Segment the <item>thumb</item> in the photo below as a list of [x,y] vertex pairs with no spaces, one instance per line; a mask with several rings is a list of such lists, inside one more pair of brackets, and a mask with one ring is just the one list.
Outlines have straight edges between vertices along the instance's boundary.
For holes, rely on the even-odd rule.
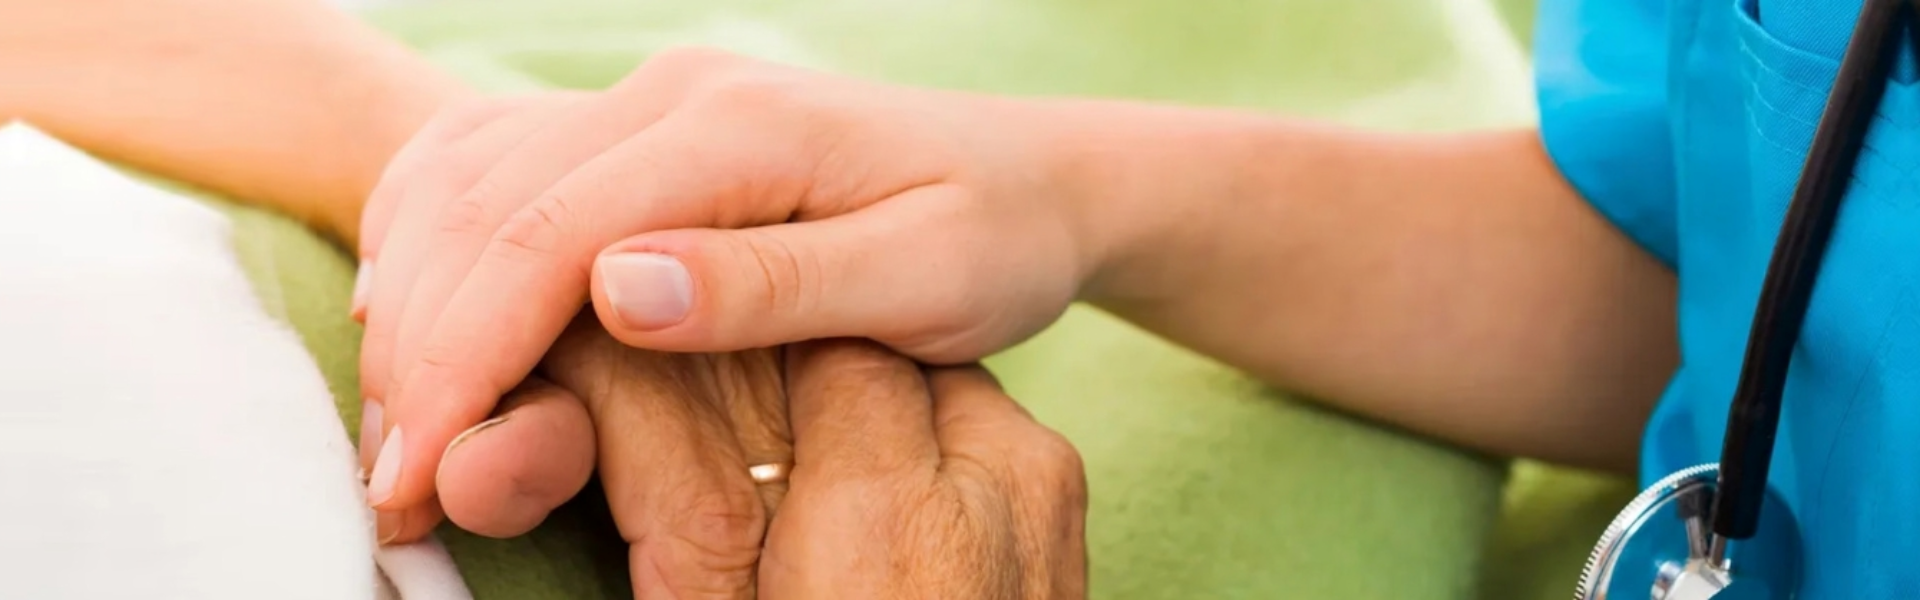
[[993,349],[991,313],[974,314],[968,308],[994,304],[968,297],[995,292],[972,284],[983,280],[978,261],[968,261],[955,225],[929,223],[937,214],[896,198],[861,211],[823,220],[735,230],[693,229],[652,232],[610,245],[596,260],[592,280],[594,308],[608,332],[630,346],[670,352],[729,352],[828,337],[870,338],[921,361],[939,363],[972,360]]

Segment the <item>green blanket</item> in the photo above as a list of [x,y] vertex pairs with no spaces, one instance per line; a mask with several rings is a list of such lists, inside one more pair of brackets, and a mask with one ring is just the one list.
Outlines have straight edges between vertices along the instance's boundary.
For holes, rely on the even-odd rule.
[[[1080,447],[1090,473],[1092,589],[1096,598],[1427,599],[1564,597],[1586,546],[1625,490],[1616,482],[1528,467],[1507,487],[1507,465],[1377,427],[1297,401],[1089,309],[1076,309],[1047,333],[990,361],[1016,397]],[[1500,12],[1476,0],[1268,0],[1025,0],[920,1],[868,0],[641,2],[570,0],[468,0],[407,5],[368,16],[474,83],[496,90],[605,86],[660,48],[681,44],[714,45],[773,59],[895,81],[1009,93],[1104,95],[1273,109],[1378,126],[1431,129],[1523,123],[1532,117],[1523,56]],[[352,265],[346,256],[282,217],[226,205],[236,222],[236,243],[266,306],[298,328],[337,396],[344,426],[357,431],[356,326],[345,317]],[[491,541],[444,527],[441,533],[478,599],[627,598],[624,548],[612,534],[603,502],[591,490],[529,536]],[[1527,13],[1526,1],[1500,0],[1504,12]]]

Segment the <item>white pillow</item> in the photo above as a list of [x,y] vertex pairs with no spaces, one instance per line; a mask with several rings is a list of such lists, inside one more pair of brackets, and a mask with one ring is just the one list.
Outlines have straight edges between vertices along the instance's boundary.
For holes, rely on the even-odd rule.
[[[231,249],[229,220],[205,206],[122,175],[104,164],[27,126],[0,126],[0,598],[359,599],[387,595],[376,567],[372,522],[350,444],[320,373],[292,330],[263,312]],[[381,558],[394,585],[408,598],[467,597],[443,551],[430,543]]]

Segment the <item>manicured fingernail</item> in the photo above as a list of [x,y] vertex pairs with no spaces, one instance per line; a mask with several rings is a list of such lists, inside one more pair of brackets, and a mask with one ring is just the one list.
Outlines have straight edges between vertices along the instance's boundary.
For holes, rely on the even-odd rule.
[[639,330],[655,330],[676,324],[685,319],[691,308],[692,283],[689,272],[681,262],[670,256],[646,253],[628,253],[603,256],[598,262],[608,299],[613,306],[620,321],[627,326]]
[[385,438],[382,443],[368,482],[368,501],[371,506],[377,507],[388,501],[393,495],[403,458],[403,436],[400,428],[397,424]]
[[383,429],[383,411],[382,404],[378,401],[368,398],[363,400],[361,411],[362,415],[359,442],[360,464],[363,468],[374,463],[376,456],[375,452],[380,449]]
[[404,526],[404,513],[400,511],[376,511],[376,536],[379,544],[385,545],[397,538]]
[[366,311],[373,264],[372,260],[363,260],[358,269],[352,294],[350,313],[351,317],[356,320],[363,320]]

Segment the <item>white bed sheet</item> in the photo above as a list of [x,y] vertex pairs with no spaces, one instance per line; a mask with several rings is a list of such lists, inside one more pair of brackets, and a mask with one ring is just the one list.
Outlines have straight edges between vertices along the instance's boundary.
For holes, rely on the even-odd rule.
[[356,599],[398,594],[410,599],[466,598],[468,593],[437,543],[378,552],[354,457],[321,374],[291,329],[263,312],[233,252],[226,217],[193,201],[144,184],[27,126],[0,125],[0,598]]

